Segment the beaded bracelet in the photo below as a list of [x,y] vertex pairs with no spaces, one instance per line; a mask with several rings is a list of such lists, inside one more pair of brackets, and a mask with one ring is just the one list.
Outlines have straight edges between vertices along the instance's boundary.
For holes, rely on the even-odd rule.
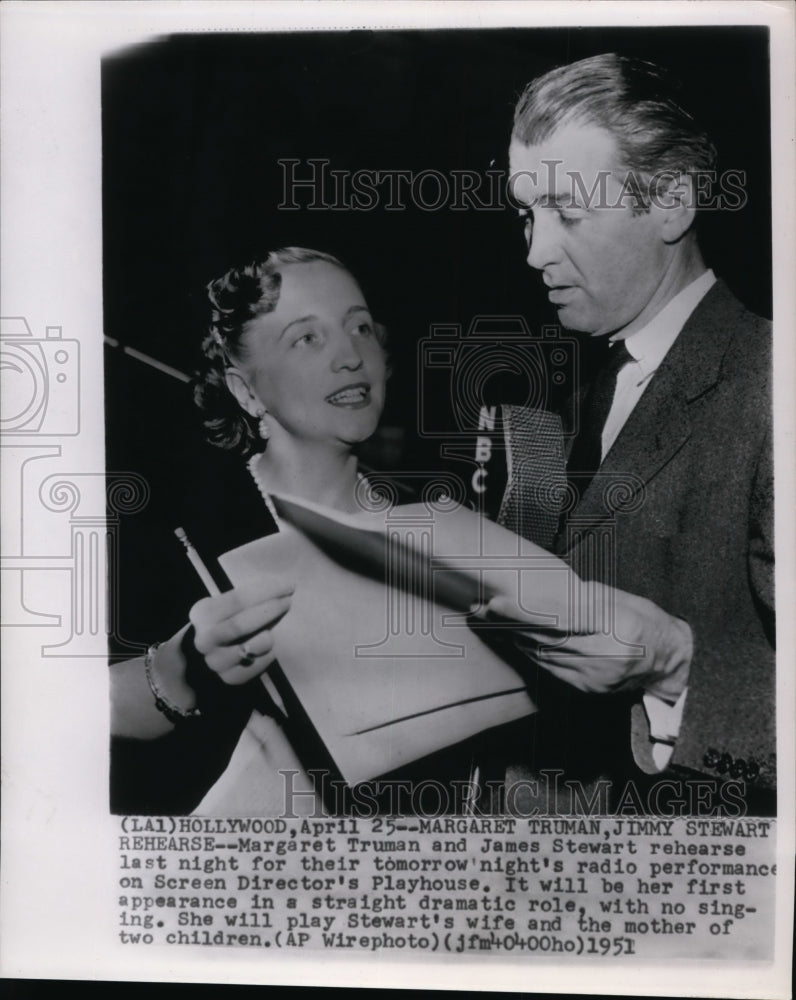
[[148,647],[145,659],[145,675],[157,709],[174,725],[187,719],[198,717],[202,715],[200,708],[194,708],[183,710],[168,699],[158,686],[154,673],[154,657],[161,643],[157,642]]

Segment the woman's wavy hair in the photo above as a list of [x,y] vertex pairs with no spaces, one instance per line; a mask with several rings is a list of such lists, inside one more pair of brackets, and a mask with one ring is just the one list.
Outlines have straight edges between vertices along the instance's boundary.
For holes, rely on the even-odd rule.
[[[261,261],[256,261],[239,268],[233,268],[207,285],[207,292],[211,307],[209,330],[202,343],[203,361],[193,379],[194,399],[202,413],[205,430],[211,444],[247,457],[263,449],[265,445],[258,433],[258,421],[242,409],[227,386],[226,375],[229,368],[246,357],[242,339],[247,322],[275,310],[279,298],[282,280],[281,268],[287,265],[322,261],[348,271],[344,264],[336,258],[320,251],[299,247],[288,247],[272,251]],[[386,337],[383,327],[375,325],[378,338],[384,344]]]

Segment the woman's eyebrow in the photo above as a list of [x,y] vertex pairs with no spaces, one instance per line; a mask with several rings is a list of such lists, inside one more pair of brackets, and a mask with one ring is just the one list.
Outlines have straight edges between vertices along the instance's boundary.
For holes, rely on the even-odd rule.
[[357,304],[349,307],[343,317],[344,321],[354,314],[358,312],[362,312],[369,313],[367,306],[361,304]]
[[[310,321],[318,321],[318,316],[314,314],[309,314],[290,321],[281,331],[278,339],[281,339],[288,330],[295,325]],[[358,312],[370,313],[366,305],[356,304],[349,307],[344,314],[343,321],[347,320],[352,315]]]
[[284,335],[292,326],[310,321],[314,321],[318,319],[317,315],[312,314],[303,316],[289,322],[282,330],[278,339],[281,339]]

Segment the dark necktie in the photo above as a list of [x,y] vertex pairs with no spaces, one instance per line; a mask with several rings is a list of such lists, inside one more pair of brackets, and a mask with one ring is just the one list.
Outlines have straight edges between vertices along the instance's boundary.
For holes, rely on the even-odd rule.
[[600,466],[602,455],[602,434],[613,401],[619,371],[633,358],[626,348],[624,340],[620,340],[608,348],[608,355],[599,369],[586,395],[581,411],[580,428],[571,450],[567,465],[567,479],[576,492],[578,499],[582,497]]

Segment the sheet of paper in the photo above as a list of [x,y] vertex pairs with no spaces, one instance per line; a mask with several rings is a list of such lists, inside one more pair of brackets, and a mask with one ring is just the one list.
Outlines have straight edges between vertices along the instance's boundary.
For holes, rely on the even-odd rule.
[[427,556],[428,576],[416,575],[408,587],[400,565],[387,560],[382,581],[359,573],[323,552],[295,529],[283,524],[280,534],[263,538],[222,556],[219,563],[234,583],[290,579],[297,584],[290,611],[275,629],[276,655],[298,697],[347,781],[354,783],[384,773],[493,726],[529,715],[534,710],[521,675],[488,647],[462,616],[431,600],[437,554],[448,574],[452,565],[475,581],[480,575],[492,589],[521,594],[538,609],[548,605],[555,619],[566,597],[571,575],[563,563],[492,524],[482,527],[473,513],[461,508],[440,513],[420,504],[394,508],[386,519],[383,514],[362,515],[361,527],[371,531],[377,527]]

